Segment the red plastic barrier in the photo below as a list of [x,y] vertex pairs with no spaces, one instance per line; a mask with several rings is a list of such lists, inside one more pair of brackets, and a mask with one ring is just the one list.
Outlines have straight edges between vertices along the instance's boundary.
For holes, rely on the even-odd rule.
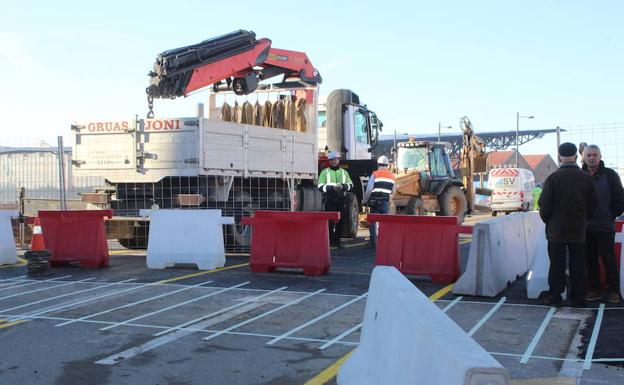
[[380,223],[377,244],[375,265],[381,265],[394,266],[404,274],[429,275],[434,283],[450,283],[456,281],[459,275],[459,233],[472,234],[472,227],[459,225],[458,217],[368,214],[367,219],[370,224],[376,222]]
[[49,262],[53,266],[68,262],[79,262],[82,267],[91,267],[108,266],[109,262],[108,248],[104,225],[104,217],[111,218],[114,213],[110,210],[78,210],[74,211],[39,211],[39,216],[41,223],[46,248],[52,251],[53,254]]
[[272,211],[256,211],[253,217],[243,218],[242,223],[248,225],[252,225],[252,236],[250,266],[252,272],[270,272],[278,268],[302,268],[305,275],[322,275],[328,272],[331,266],[328,227],[328,220],[338,221],[340,217],[339,212],[294,212]]

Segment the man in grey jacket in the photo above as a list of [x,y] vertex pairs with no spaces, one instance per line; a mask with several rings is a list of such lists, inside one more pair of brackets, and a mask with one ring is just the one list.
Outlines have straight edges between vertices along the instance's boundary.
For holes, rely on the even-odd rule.
[[620,296],[619,277],[614,252],[615,220],[624,210],[624,190],[619,176],[614,170],[605,167],[601,157],[601,152],[599,147],[595,145],[588,145],[583,152],[583,170],[589,173],[593,178],[600,201],[597,209],[589,219],[587,227],[586,240],[587,276],[591,289],[586,296],[586,301],[596,301],[602,299],[602,286],[600,280],[599,260],[601,256],[606,272],[607,283],[608,301],[612,303],[620,303]]

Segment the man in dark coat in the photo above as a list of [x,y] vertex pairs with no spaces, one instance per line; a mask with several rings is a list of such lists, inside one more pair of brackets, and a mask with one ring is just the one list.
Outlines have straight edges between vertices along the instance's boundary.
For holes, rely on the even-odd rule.
[[560,165],[558,169],[546,179],[539,201],[540,215],[546,226],[546,233],[550,263],[550,267],[548,280],[549,286],[549,292],[545,300],[549,304],[559,306],[562,302],[561,295],[565,289],[566,250],[569,254],[569,264],[571,289],[570,296],[575,307],[584,305],[586,278],[585,241],[587,222],[598,206],[598,198],[595,186],[591,176],[581,170],[577,164],[577,147],[572,143],[563,143],[558,148]]
[[615,218],[621,215],[624,210],[624,190],[619,176],[614,170],[605,167],[601,157],[601,152],[599,147],[595,145],[587,145],[583,153],[583,170],[591,175],[595,183],[600,202],[597,210],[589,219],[587,228],[586,241],[587,276],[591,289],[586,296],[586,301],[596,301],[602,299],[602,286],[600,281],[599,258],[601,257],[604,264],[607,280],[608,302],[615,303],[620,303],[620,285],[614,250],[615,226]]

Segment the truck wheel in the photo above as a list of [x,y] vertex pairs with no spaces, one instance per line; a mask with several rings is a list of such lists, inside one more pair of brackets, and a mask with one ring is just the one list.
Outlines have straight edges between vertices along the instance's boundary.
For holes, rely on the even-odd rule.
[[342,233],[342,237],[347,238],[356,238],[359,228],[359,206],[355,195],[351,193],[347,193],[347,201],[346,212],[348,216],[344,222],[345,226],[343,226]]
[[424,204],[421,198],[414,197],[409,200],[409,201],[406,207],[405,212],[406,215],[425,215],[425,211]]
[[[235,244],[246,248],[251,245],[251,226],[238,223],[229,226],[233,237]],[[254,210],[253,199],[249,193],[245,191],[239,191],[241,192],[235,193],[234,200],[235,207],[240,207],[242,212],[242,217],[247,217],[251,216]]]
[[498,213],[497,211],[492,211],[491,213],[492,217],[496,217]]
[[312,188],[302,188],[300,191],[301,198],[299,208],[302,211],[323,211],[322,194],[319,190]]
[[467,203],[466,196],[461,189],[457,186],[450,186],[445,190],[439,198],[439,201],[441,209],[441,215],[446,216],[455,216],[459,217],[460,223],[463,223],[467,209]]
[[128,238],[118,239],[118,242],[125,248],[134,250],[147,249],[148,243],[149,228],[149,224],[145,223],[146,224],[140,224],[133,228],[133,238]]

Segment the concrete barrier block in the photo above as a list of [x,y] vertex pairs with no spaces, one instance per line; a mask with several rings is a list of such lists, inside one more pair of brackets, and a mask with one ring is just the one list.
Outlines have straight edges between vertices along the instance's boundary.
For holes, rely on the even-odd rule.
[[516,213],[475,224],[473,234],[466,271],[454,285],[453,294],[472,295],[494,297],[506,288],[509,283],[513,282],[528,271],[536,249],[536,244],[540,238],[539,216],[535,211],[526,213]]
[[508,383],[508,372],[499,363],[449,318],[394,267],[379,266],[374,269],[370,285],[359,346],[340,369],[337,378],[338,385],[378,385],[382,384],[403,385],[456,384],[471,385],[502,385]]
[[153,269],[160,269],[173,266],[177,264],[196,264],[200,270],[208,270],[225,266],[225,257],[222,225],[227,224],[234,224],[234,218],[221,216],[221,210],[168,210],[162,209],[141,213],[150,215],[150,225],[147,255],[147,267]]
[[0,265],[7,264],[13,264],[18,262],[16,246],[10,218],[19,216],[19,212],[15,210],[0,210]]

